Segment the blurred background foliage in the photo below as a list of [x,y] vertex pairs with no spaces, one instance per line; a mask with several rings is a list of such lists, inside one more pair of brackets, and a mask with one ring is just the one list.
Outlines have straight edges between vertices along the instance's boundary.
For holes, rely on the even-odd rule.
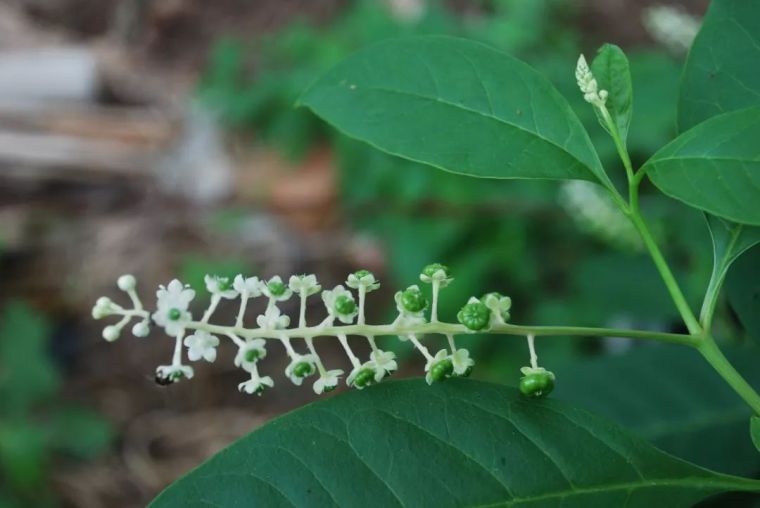
[[[372,296],[371,320],[393,319],[393,291],[417,283],[420,267],[435,261],[450,265],[456,281],[443,292],[440,315],[450,321],[469,296],[498,290],[513,297],[512,319],[518,323],[629,327],[684,331],[658,275],[633,234],[597,187],[580,182],[477,180],[443,172],[388,155],[340,134],[294,103],[303,89],[328,68],[359,48],[390,37],[437,33],[479,40],[526,61],[551,79],[585,124],[608,172],[621,187],[625,176],[612,144],[577,90],[573,72],[579,52],[590,58],[603,41],[621,44],[630,59],[634,85],[634,115],[627,145],[636,166],[675,136],[676,95],[686,50],[650,28],[651,1],[563,0],[388,0],[208,2],[181,0],[153,4],[140,0],[56,0],[46,4],[29,0],[11,0],[48,32],[55,23],[67,24],[66,40],[121,49],[123,59],[106,59],[106,68],[141,58],[146,65],[115,73],[97,95],[97,104],[142,111],[171,110],[181,102],[183,128],[148,184],[82,177],[43,188],[0,186],[1,212],[25,200],[32,213],[33,248],[17,249],[14,232],[0,212],[4,308],[0,338],[0,506],[143,506],[163,485],[264,420],[312,399],[307,387],[296,390],[277,377],[277,389],[259,400],[234,393],[239,377],[225,352],[192,381],[161,391],[147,379],[170,346],[129,340],[103,345],[98,325],[89,321],[89,307],[124,270],[137,274],[147,303],[155,286],[177,276],[194,287],[203,301],[203,275],[316,273],[325,286],[341,283],[347,272],[366,267],[376,271],[384,287]],[[748,411],[696,356],[610,337],[605,340],[549,338],[538,342],[541,362],[558,374],[557,395],[609,416],[675,454],[721,471],[758,476],[760,460],[752,450],[746,430]],[[712,252],[703,216],[644,186],[641,204],[693,307],[697,308],[711,271]],[[755,248],[732,268],[716,322],[717,333],[750,381],[758,384],[756,343],[760,340],[760,249]],[[476,377],[514,385],[528,356],[524,341],[472,335],[460,339],[477,360]],[[405,345],[386,337],[381,344],[405,357],[400,375],[419,375],[421,366]],[[695,24],[708,2],[675,2],[678,12]],[[156,144],[177,118],[137,134]],[[209,198],[222,183],[214,170],[230,164],[226,194]],[[41,271],[38,251],[55,261]],[[284,362],[271,351],[272,372]]]

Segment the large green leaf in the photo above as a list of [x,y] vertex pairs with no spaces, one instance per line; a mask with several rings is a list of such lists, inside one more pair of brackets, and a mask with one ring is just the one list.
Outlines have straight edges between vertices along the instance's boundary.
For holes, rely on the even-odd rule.
[[702,27],[693,44],[686,63],[682,80],[679,104],[678,127],[683,131],[715,115],[760,104],[760,6],[760,2],[752,0],[713,0]]
[[724,490],[760,491],[760,482],[712,473],[665,454],[600,418],[553,400],[523,400],[515,389],[460,378],[429,387],[420,380],[388,383],[321,401],[276,419],[225,450],[165,490],[151,507],[249,506],[425,506],[448,507],[479,506],[544,506],[587,507],[591,506],[668,507],[692,506],[699,499]]
[[[628,60],[621,48],[612,44],[605,44],[600,49],[592,64],[592,70],[600,88],[607,91],[609,95],[606,104],[607,109],[625,146],[628,133],[633,111],[633,89],[630,68]],[[604,128],[608,130],[606,123],[601,117],[600,122]],[[596,113],[600,115],[598,108],[593,108]]]
[[[610,418],[632,430],[663,450],[702,466],[733,474],[754,475],[760,473],[760,455],[753,448],[747,429],[747,422],[752,413],[748,407],[696,352],[677,346],[638,347],[628,353],[569,364],[566,368],[554,369],[558,379],[556,396]],[[738,348],[726,348],[725,352],[733,364],[753,386],[760,389],[760,352],[755,348]]]
[[760,107],[753,107],[717,116],[706,121],[684,133],[656,153],[643,167],[651,179],[663,192],[692,206],[739,223],[760,225],[760,136]]
[[565,100],[548,80],[524,63],[478,42],[440,36],[428,36],[388,40],[358,52],[334,68],[309,88],[299,101],[345,133],[387,152],[453,172],[477,177],[516,178],[583,179],[610,184],[585,130]]

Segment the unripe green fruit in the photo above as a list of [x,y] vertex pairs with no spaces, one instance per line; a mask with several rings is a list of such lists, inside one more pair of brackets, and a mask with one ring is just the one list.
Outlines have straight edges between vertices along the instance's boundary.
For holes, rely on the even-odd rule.
[[229,278],[225,277],[223,278],[219,278],[218,281],[218,286],[221,291],[226,291],[233,287],[233,283]]
[[260,355],[260,354],[259,350],[252,349],[245,352],[245,361],[248,362],[252,362],[258,359]]
[[460,376],[461,377],[469,377],[473,371],[473,366],[469,366]]
[[168,318],[173,321],[175,321],[179,320],[181,316],[181,312],[179,309],[175,308],[171,308],[168,313]]
[[430,376],[433,382],[440,381],[446,378],[446,377],[450,377],[453,372],[453,365],[450,359],[446,359],[438,362],[433,365],[430,370]]
[[519,385],[519,389],[523,395],[534,398],[541,398],[547,396],[554,389],[554,380],[552,375],[547,372],[542,373],[537,373],[529,374],[521,378]]
[[359,388],[363,388],[373,383],[374,381],[375,372],[371,369],[362,369],[357,375],[354,379],[354,385]]
[[312,364],[308,362],[299,362],[294,366],[293,371],[294,375],[301,378],[306,377],[312,374],[314,370],[314,368]]
[[325,385],[323,389],[323,393],[327,393],[335,390],[337,386],[338,385]]
[[368,270],[362,269],[355,272],[354,271],[354,276],[359,279],[372,274]]
[[481,301],[475,301],[465,305],[457,314],[457,318],[459,322],[472,331],[479,331],[487,328],[490,322],[491,312]]
[[356,309],[356,304],[353,298],[349,296],[345,295],[341,295],[336,298],[334,305],[335,310],[338,314],[345,315],[349,315],[353,313]]
[[406,311],[415,313],[423,311],[427,306],[428,302],[424,295],[417,288],[409,288],[411,289],[404,290],[401,295],[401,305]]
[[284,283],[276,281],[272,281],[267,284],[267,287],[270,293],[274,296],[280,296],[284,294],[286,290],[286,287]]
[[423,267],[422,274],[428,277],[431,277],[441,269],[445,274],[447,278],[449,275],[449,268],[446,266],[439,263],[433,263]]

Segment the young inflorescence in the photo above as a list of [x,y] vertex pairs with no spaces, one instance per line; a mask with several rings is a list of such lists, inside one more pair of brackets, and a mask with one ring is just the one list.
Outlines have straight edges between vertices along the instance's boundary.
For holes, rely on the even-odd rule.
[[[106,297],[99,297],[91,313],[95,319],[120,315],[120,321],[104,328],[102,337],[109,342],[117,340],[126,326],[134,321],[131,332],[138,337],[147,337],[152,324],[162,328],[175,342],[172,362],[156,368],[155,379],[158,384],[171,384],[194,375],[193,367],[183,362],[183,345],[189,361],[215,362],[221,336],[230,339],[238,349],[233,363],[248,373],[249,379],[239,384],[240,392],[260,394],[274,383],[270,376],[259,374],[259,362],[267,356],[267,341],[275,340],[281,342],[289,359],[284,373],[294,385],[301,385],[305,379],[314,376],[313,389],[318,395],[335,389],[344,373],[343,369],[327,369],[313,344],[316,337],[334,337],[339,341],[351,364],[346,380],[346,385],[360,389],[379,382],[394,372],[398,367],[394,352],[380,350],[375,341],[376,336],[391,335],[409,343],[426,358],[425,377],[428,384],[448,378],[469,376],[474,365],[467,349],[456,347],[455,335],[489,330],[494,326],[504,325],[510,318],[511,298],[492,292],[479,299],[472,297],[457,315],[460,325],[438,321],[438,304],[440,291],[452,282],[448,267],[433,263],[422,270],[420,281],[431,286],[432,296],[430,301],[416,284],[394,294],[398,317],[389,325],[368,325],[365,321],[366,295],[380,287],[373,273],[363,270],[350,274],[344,285],[323,290],[314,275],[293,275],[286,284],[278,275],[267,280],[237,275],[234,279],[209,275],[205,277],[206,290],[211,294],[209,304],[199,320],[194,320],[189,308],[196,291],[176,279],[158,288],[156,310],[152,313],[145,309],[136,292],[136,279],[131,275],[122,275],[116,283],[129,296],[133,308],[124,308]],[[536,365],[532,335],[529,339],[532,363],[521,382],[521,390],[528,396],[543,396],[552,389],[543,382],[523,388],[525,378],[546,377],[546,371]],[[234,325],[211,324],[209,320],[221,301],[239,299],[239,307]],[[317,324],[309,325],[306,318],[307,298],[320,293],[328,316]],[[256,317],[256,327],[246,329],[244,321],[249,299],[264,297],[267,303],[264,312]],[[447,338],[448,348],[433,353],[421,342],[420,336],[439,333]],[[370,345],[369,359],[363,361],[352,351],[348,336],[364,336]],[[300,302],[297,324],[292,327],[290,317],[282,313],[278,305],[294,297]],[[303,339],[303,348],[296,348],[295,339]]]

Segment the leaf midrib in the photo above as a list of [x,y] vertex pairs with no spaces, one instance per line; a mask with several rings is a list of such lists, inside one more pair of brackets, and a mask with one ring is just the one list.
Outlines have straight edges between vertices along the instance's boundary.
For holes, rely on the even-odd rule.
[[756,492],[760,491],[760,481],[747,479],[743,482],[723,481],[713,480],[707,477],[687,477],[679,479],[657,479],[611,484],[601,487],[591,487],[568,489],[540,495],[524,497],[482,505],[476,505],[470,508],[493,508],[507,506],[513,506],[519,503],[526,503],[559,498],[563,499],[568,497],[601,493],[616,492],[621,490],[632,491],[650,487],[691,487],[695,485],[707,489],[713,487],[720,489]]

